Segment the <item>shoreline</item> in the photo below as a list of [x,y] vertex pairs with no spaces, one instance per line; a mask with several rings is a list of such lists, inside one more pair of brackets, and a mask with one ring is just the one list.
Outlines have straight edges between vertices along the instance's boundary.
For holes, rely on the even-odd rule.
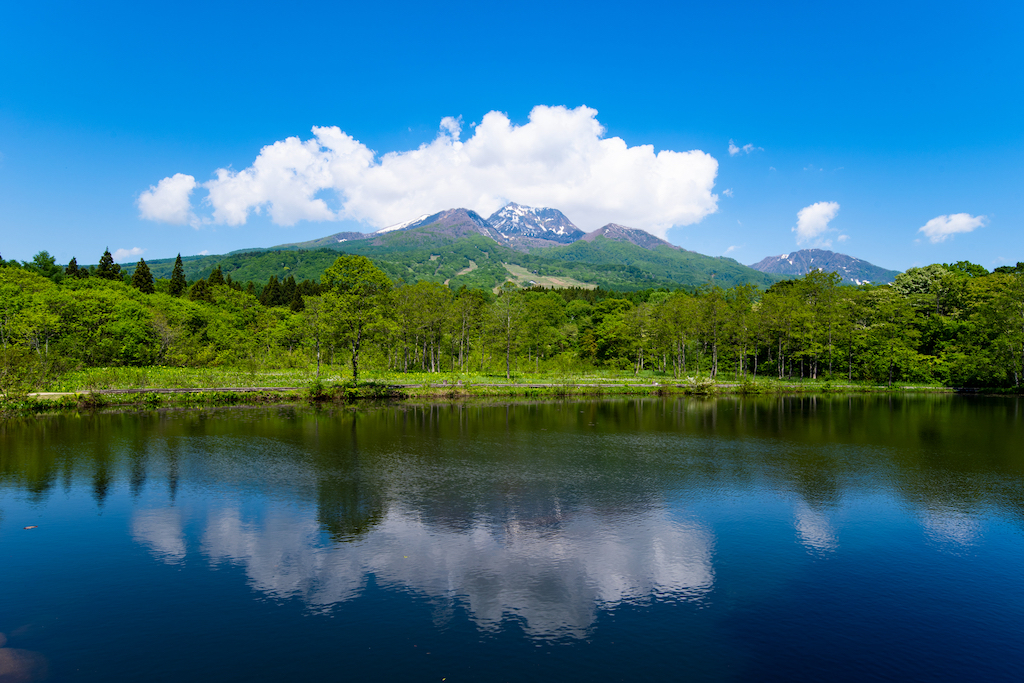
[[69,411],[90,411],[119,408],[152,409],[170,407],[254,406],[280,404],[350,404],[375,400],[402,401],[420,399],[466,400],[476,398],[575,398],[629,396],[759,396],[891,394],[1020,395],[1002,390],[905,385],[891,387],[825,383],[810,385],[779,383],[773,381],[740,383],[682,382],[630,383],[626,382],[578,383],[571,382],[533,383],[498,382],[493,383],[427,382],[404,384],[369,381],[356,384],[340,384],[321,388],[301,387],[127,388],[61,392],[34,392],[21,397],[0,402],[0,417]]

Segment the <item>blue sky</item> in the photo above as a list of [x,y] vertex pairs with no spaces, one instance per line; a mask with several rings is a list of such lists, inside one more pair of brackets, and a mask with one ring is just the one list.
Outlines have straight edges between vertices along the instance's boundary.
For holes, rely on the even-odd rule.
[[[24,260],[45,248],[62,261],[96,262],[105,247],[125,250],[125,261],[280,244],[379,225],[395,216],[437,210],[433,200],[469,197],[479,204],[549,198],[585,229],[628,220],[689,249],[749,262],[819,244],[893,269],[966,258],[988,267],[1024,259],[1024,42],[1024,3],[791,3],[781,8],[761,3],[518,3],[514,5],[365,3],[91,5],[9,2],[0,15],[0,255]],[[349,180],[342,168],[287,211],[294,189],[244,182],[264,147],[289,138],[313,139],[312,127],[334,127],[376,154],[369,176]],[[145,220],[139,198],[175,173],[194,179],[186,213],[153,210]],[[453,170],[471,147],[495,173]],[[404,169],[385,184],[381,156],[391,151]],[[477,133],[489,111],[492,130],[502,134],[489,147]],[[563,179],[559,158],[585,146]],[[622,154],[600,152],[615,138],[623,140]],[[234,184],[208,185],[223,168]],[[243,196],[241,219],[223,220]],[[417,167],[408,152],[427,144]],[[575,190],[583,177],[594,179],[586,190]]]

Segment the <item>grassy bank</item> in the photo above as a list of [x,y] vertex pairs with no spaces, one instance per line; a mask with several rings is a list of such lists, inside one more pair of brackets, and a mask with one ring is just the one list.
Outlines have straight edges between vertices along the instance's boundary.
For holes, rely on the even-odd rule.
[[[627,387],[682,385],[712,385],[723,391],[771,392],[776,391],[829,391],[835,389],[846,391],[877,391],[888,387],[868,382],[848,381],[844,378],[816,379],[735,378],[730,374],[721,374],[713,384],[706,376],[677,378],[648,370],[637,374],[609,369],[565,373],[551,372],[515,372],[508,381],[503,374],[475,373],[376,372],[371,370],[360,374],[363,382],[429,390],[456,387],[480,388],[486,386],[504,388],[508,386]],[[253,371],[241,368],[187,368],[153,366],[137,368],[126,367],[88,368],[67,373],[48,381],[38,388],[38,392],[88,392],[112,390],[248,388],[310,388],[316,383],[315,373],[309,368],[286,368]],[[324,365],[319,381],[325,386],[345,385],[351,379],[348,365]],[[893,389],[944,390],[939,384],[903,383]]]
[[318,383],[307,371],[283,370],[256,373],[231,369],[154,368],[99,368],[72,372],[46,385],[46,391],[7,399],[0,403],[0,413],[9,415],[71,410],[89,410],[125,408],[140,409],[293,403],[341,403],[370,400],[505,398],[548,398],[613,396],[823,394],[835,393],[922,392],[951,393],[955,390],[935,385],[898,385],[891,387],[857,382],[814,380],[743,379],[673,378],[644,373],[637,376],[611,372],[558,376],[547,374],[521,374],[508,381],[501,375],[424,373],[372,374],[362,382],[341,381],[340,372],[328,367]]

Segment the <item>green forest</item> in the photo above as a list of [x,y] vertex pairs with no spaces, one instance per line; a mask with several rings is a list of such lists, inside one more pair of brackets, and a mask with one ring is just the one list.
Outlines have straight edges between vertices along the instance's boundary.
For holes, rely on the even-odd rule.
[[[526,253],[513,250],[477,233],[451,235],[431,226],[385,234],[375,239],[356,240],[311,248],[288,247],[237,251],[229,254],[189,257],[182,259],[185,275],[190,280],[207,277],[216,266],[237,280],[266,283],[270,277],[319,280],[320,275],[342,252],[366,256],[394,280],[410,282],[426,281],[445,284],[454,289],[464,286],[471,289],[499,287],[517,268],[522,275],[520,284],[529,284],[530,279],[556,278],[564,282],[585,283],[616,291],[635,291],[653,288],[694,288],[711,280],[724,287],[751,283],[766,288],[782,277],[755,271],[729,258],[708,256],[663,245],[650,249],[601,237],[589,242],[581,240],[569,245],[539,249]],[[147,264],[155,278],[169,278],[176,259],[158,259]],[[131,274],[133,266],[124,269]]]
[[0,388],[5,396],[47,386],[63,373],[110,367],[246,368],[255,373],[278,368],[299,368],[318,378],[323,365],[339,370],[347,381],[388,373],[473,373],[508,379],[528,374],[558,376],[604,369],[626,376],[697,380],[804,379],[889,385],[906,382],[962,387],[1019,387],[1024,379],[1024,263],[990,272],[973,263],[937,264],[902,272],[892,285],[841,286],[838,274],[818,272],[761,288],[752,284],[630,291],[584,288],[522,288],[509,281],[497,290],[426,280],[409,283],[362,255],[336,252],[317,278],[239,282],[216,266],[207,277],[188,280],[180,256],[166,277],[156,277],[143,259],[128,274],[105,252],[97,266],[59,265],[44,251],[28,262],[0,262]]

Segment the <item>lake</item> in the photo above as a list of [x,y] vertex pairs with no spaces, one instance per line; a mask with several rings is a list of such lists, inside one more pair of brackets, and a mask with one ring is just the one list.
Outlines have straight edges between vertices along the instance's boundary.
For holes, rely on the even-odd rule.
[[1019,398],[924,396],[665,398],[551,402],[407,404],[324,409],[302,406],[55,415],[0,424],[0,680],[107,681],[394,680],[398,681],[767,680],[1021,681],[1024,675],[1024,403]]

